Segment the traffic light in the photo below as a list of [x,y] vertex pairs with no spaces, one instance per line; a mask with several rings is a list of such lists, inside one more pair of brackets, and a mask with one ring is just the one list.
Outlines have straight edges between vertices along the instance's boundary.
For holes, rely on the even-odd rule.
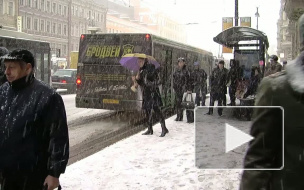
[[56,49],[56,57],[60,57],[60,49]]

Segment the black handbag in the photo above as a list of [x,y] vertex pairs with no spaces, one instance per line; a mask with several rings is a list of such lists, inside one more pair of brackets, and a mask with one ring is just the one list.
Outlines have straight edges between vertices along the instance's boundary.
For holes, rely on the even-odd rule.
[[[195,101],[194,103],[192,93],[187,93],[184,97],[184,98],[181,104],[182,108],[187,109],[193,110],[195,107]],[[187,101],[187,97],[190,95],[191,97],[190,101]]]

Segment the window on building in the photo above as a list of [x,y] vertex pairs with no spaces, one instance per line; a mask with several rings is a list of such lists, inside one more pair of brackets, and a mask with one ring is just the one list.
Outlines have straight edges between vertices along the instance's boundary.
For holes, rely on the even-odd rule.
[[30,8],[31,6],[31,2],[33,1],[29,0],[27,1],[28,3],[27,4]]
[[50,1],[47,1],[47,12],[51,12],[51,6]]
[[62,54],[65,55],[67,54],[67,45],[62,45]]
[[44,11],[45,11],[45,0],[41,0],[41,10]]
[[64,16],[67,16],[67,8],[68,7],[64,6],[63,11]]
[[75,32],[75,36],[79,36],[79,29],[78,25],[76,25]]
[[38,19],[34,19],[34,30],[36,30],[37,32],[38,28]]
[[63,34],[66,35],[67,35],[67,25],[64,25],[63,30]]
[[25,16],[22,16],[22,29],[25,29],[26,27],[26,23]]
[[38,8],[38,0],[33,0],[33,6],[34,8]]
[[71,28],[71,36],[74,36],[74,25],[72,25]]
[[9,2],[8,9],[8,13],[10,16],[14,16],[14,3],[13,2]]
[[[24,5],[24,0],[19,0],[19,5]],[[2,1],[4,0],[0,0],[0,2]]]
[[61,34],[61,24],[58,24],[58,32],[57,32],[60,36]]
[[27,29],[31,29],[31,18],[29,17],[27,17]]
[[50,32],[50,21],[47,21],[46,30],[48,32]]
[[40,20],[40,31],[44,32],[44,20]]
[[85,10],[82,8],[82,10],[80,14],[80,17],[84,17]]
[[58,5],[58,14],[61,15],[62,15],[62,6],[60,5]]
[[73,7],[72,5],[71,10],[72,15],[75,15],[74,9],[74,5]]
[[78,7],[76,5],[75,10],[75,15],[78,16]]
[[56,23],[52,23],[52,33],[54,33],[55,35],[56,31]]
[[56,14],[56,3],[53,3],[52,6],[52,13]]
[[0,0],[0,14],[1,14],[5,13],[3,11],[3,7],[4,3],[3,0]]

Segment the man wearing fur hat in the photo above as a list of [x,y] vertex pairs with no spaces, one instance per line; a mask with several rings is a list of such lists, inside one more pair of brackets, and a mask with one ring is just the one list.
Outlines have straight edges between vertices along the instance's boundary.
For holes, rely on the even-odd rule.
[[24,49],[17,49],[2,57],[5,65],[5,74],[8,81],[0,86],[0,158],[0,174],[3,176],[0,182],[1,190],[42,190],[43,186],[47,186],[46,190],[53,190],[59,186],[59,177],[65,170],[69,156],[69,141],[66,114],[63,101],[60,95],[47,85],[35,79],[34,74],[35,62],[33,54],[29,51]]
[[[299,18],[299,28],[301,49],[301,53],[297,58],[286,65],[286,70],[281,72],[276,73],[264,78],[259,87],[256,99],[256,106],[281,106],[284,110],[284,116],[281,110],[270,108],[260,108],[254,111],[254,118],[251,129],[251,134],[254,138],[250,143],[249,147],[244,160],[244,168],[255,168],[260,169],[275,168],[279,168],[284,164],[284,169],[277,170],[243,171],[240,187],[241,190],[272,190],[285,189],[300,190],[304,189],[304,155],[303,151],[304,147],[304,119],[303,115],[304,111],[304,24],[304,14]],[[284,134],[281,130],[284,123]],[[284,146],[284,152],[281,151]]]

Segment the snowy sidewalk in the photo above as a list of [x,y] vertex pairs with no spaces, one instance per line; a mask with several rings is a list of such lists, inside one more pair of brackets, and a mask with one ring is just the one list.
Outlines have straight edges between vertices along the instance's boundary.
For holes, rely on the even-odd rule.
[[176,189],[229,190],[233,190],[238,189],[240,174],[241,170],[202,170],[195,167],[195,147],[194,143],[195,135],[195,129],[194,124],[187,124],[184,116],[184,122],[178,122],[174,121],[176,115],[166,120],[166,124],[170,132],[163,138],[158,137],[161,132],[160,124],[153,126],[154,134],[151,136],[146,136],[140,135],[143,131],[108,147],[97,153],[90,156],[67,167],[65,174],[61,174],[60,181],[64,190],[103,190],[107,189],[111,190],[140,189]]

